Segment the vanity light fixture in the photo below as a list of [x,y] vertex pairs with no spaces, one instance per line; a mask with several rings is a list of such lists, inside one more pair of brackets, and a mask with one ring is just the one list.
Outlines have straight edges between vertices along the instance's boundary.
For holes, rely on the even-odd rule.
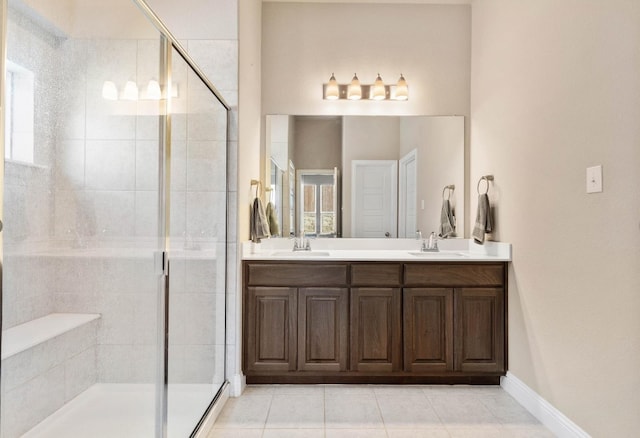
[[[157,80],[151,78],[141,94],[138,88],[138,85],[132,80],[127,81],[121,94],[119,93],[116,85],[112,80],[107,80],[103,83],[102,90],[102,95],[103,99],[112,101],[123,100],[135,101],[142,100],[155,100],[157,101],[163,99],[166,95]],[[170,94],[171,98],[178,98],[178,83],[173,83],[170,90],[171,90]]]
[[385,85],[379,72],[373,84],[361,84],[356,73],[349,84],[339,84],[336,79],[333,73],[332,73],[328,83],[323,84],[323,98],[326,100],[392,100],[403,101],[408,100],[408,85],[402,73],[396,85]]

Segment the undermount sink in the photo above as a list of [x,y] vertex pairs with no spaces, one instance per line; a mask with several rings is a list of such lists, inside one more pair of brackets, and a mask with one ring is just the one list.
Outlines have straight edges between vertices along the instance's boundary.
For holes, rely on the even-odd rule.
[[280,257],[317,257],[315,256],[325,257],[330,256],[330,253],[325,251],[315,251],[277,251],[272,253],[271,256]]
[[417,251],[408,253],[414,256],[430,258],[462,258],[469,257],[469,255],[465,253],[452,251],[446,251],[428,252],[430,251],[424,252]]

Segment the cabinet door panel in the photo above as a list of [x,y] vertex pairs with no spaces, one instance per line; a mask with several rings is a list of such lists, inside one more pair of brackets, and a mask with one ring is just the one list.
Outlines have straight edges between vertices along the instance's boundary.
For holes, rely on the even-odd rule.
[[405,371],[424,372],[449,371],[453,370],[453,290],[438,288],[412,288],[404,290],[404,365]]
[[250,371],[286,371],[295,369],[297,332],[296,327],[297,290],[293,288],[279,287],[249,287],[247,299],[248,309],[246,359],[246,368]]
[[502,289],[496,288],[464,288],[456,290],[456,370],[472,372],[504,372],[504,293]]
[[299,295],[298,317],[299,321],[298,358],[298,370],[305,371],[346,371],[347,363],[348,304],[346,288],[300,288]]
[[352,288],[351,293],[351,317],[350,321],[351,339],[351,370],[358,371],[369,371],[386,372],[397,371],[401,369],[401,300],[400,288]]

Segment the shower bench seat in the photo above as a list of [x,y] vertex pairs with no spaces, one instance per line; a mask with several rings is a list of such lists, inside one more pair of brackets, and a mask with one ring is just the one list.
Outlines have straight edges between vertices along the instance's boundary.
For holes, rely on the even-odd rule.
[[10,436],[19,436],[32,428],[67,402],[96,382],[97,378],[96,352],[98,323],[102,315],[94,314],[53,313],[2,331],[2,394],[3,402],[21,414],[3,418],[3,432]]
[[58,336],[73,330],[100,318],[100,314],[58,313],[52,313],[42,317],[38,318],[16,326],[3,331],[2,336],[2,352],[1,356],[2,360],[46,342]]

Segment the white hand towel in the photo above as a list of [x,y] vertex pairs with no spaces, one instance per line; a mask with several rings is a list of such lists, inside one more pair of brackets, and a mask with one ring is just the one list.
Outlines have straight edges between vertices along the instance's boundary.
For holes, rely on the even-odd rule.
[[477,213],[475,224],[472,235],[476,243],[483,244],[485,239],[485,233],[493,232],[493,226],[491,210],[489,199],[486,193],[479,195]]

